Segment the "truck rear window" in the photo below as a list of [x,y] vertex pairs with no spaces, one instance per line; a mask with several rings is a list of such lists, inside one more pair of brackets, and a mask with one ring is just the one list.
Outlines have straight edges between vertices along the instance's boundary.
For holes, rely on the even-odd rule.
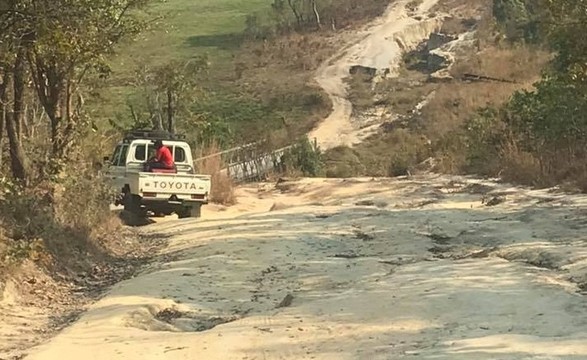
[[186,155],[184,149],[180,147],[174,147],[174,161],[178,163],[181,163],[186,161]]
[[[145,161],[155,156],[156,151],[153,145],[139,144],[134,147],[134,160],[139,161]],[[166,145],[171,150],[174,157],[174,161],[177,163],[185,163],[187,159],[185,150],[181,147],[177,146],[172,146]],[[126,154],[124,156],[126,159]]]
[[136,145],[134,152],[134,159],[138,161],[146,161],[146,160],[155,156],[155,150],[153,146],[148,146],[145,144],[139,144],[141,145]]

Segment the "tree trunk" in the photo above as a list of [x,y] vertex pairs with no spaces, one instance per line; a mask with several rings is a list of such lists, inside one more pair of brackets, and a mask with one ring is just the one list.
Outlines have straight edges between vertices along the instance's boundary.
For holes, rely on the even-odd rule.
[[60,126],[61,120],[60,106],[63,89],[63,83],[62,78],[54,68],[46,64],[32,52],[27,54],[34,85],[41,105],[50,121],[50,131],[52,147],[52,156],[57,157],[60,151],[61,145]]
[[173,134],[173,117],[174,113],[173,94],[172,92],[169,88],[167,91],[167,119],[168,131]]
[[149,110],[151,122],[152,122],[154,130],[164,130],[161,113],[162,111],[160,107],[159,100],[160,95],[158,91],[153,99],[147,94],[147,105]]
[[317,9],[317,5],[316,0],[312,0],[312,8],[314,13],[317,26],[320,30],[322,27],[321,21],[320,19],[320,15]]
[[[24,184],[26,184],[27,179],[26,162],[24,150],[17,132],[17,123],[22,121],[23,112],[25,80],[24,55],[20,50],[15,61],[13,83],[13,92],[14,98],[12,116],[7,117],[6,128],[10,146],[11,168],[13,176]],[[5,79],[8,77],[5,74]]]
[[7,77],[2,74],[0,86],[0,166],[2,165],[4,144],[4,129],[6,120],[7,112],[6,107],[8,96],[8,94],[6,90],[8,81]]
[[288,4],[292,11],[296,19],[296,21],[298,25],[298,27],[301,26],[303,20],[302,17],[297,10],[296,5],[292,0],[288,0]]

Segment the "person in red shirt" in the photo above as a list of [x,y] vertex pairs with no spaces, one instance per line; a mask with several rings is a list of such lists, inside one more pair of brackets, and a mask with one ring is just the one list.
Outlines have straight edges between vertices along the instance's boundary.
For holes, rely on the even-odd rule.
[[168,147],[164,146],[161,140],[156,140],[154,144],[156,150],[156,154],[154,158],[148,164],[149,172],[152,169],[174,169],[175,167],[174,160],[171,152]]

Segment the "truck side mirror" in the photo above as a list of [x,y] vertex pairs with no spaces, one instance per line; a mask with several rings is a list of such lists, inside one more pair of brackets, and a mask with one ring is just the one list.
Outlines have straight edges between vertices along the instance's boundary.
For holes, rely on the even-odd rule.
[[110,161],[109,160],[109,158],[110,157],[107,156],[103,157],[103,161],[106,162]]

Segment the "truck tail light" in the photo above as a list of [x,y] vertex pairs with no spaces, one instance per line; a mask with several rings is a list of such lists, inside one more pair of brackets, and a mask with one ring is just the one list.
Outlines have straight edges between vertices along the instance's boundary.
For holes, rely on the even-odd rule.
[[192,194],[191,197],[193,199],[203,200],[205,199],[205,195],[203,194]]
[[156,197],[157,195],[157,193],[148,192],[144,192],[143,195],[143,197]]

